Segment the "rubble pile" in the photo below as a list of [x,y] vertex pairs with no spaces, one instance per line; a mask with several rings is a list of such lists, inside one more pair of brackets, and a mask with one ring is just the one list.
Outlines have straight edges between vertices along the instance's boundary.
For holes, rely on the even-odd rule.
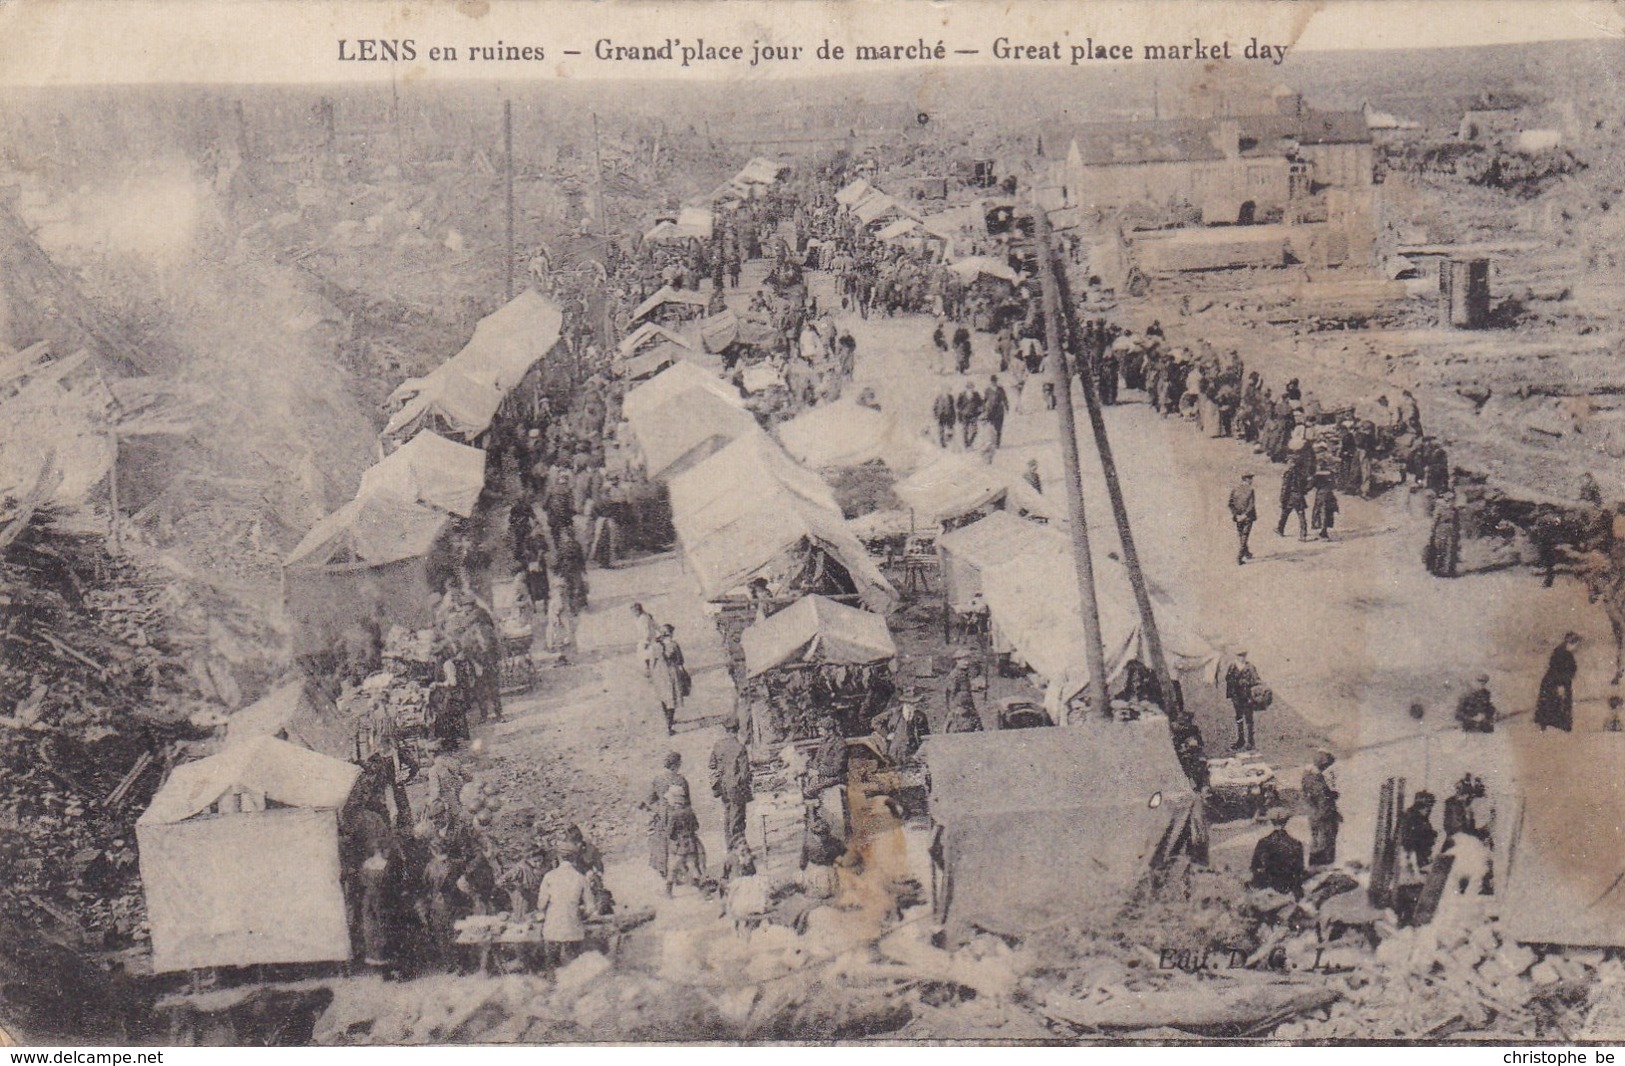
[[160,776],[156,756],[165,741],[186,734],[188,714],[219,699],[217,690],[202,691],[195,677],[209,668],[188,669],[207,633],[184,636],[174,622],[185,602],[173,583],[127,559],[109,556],[99,538],[63,532],[48,511],[12,517],[25,525],[0,558],[0,656],[15,667],[0,675],[0,808],[5,814],[0,912],[24,926],[64,929],[70,937],[108,945],[128,943],[144,931],[132,823]]
[[390,1045],[437,1043],[568,1043],[592,1040],[655,1040],[670,1042],[726,1039],[739,1033],[724,1018],[715,998],[699,990],[640,973],[617,969],[600,953],[587,953],[560,970],[555,979],[531,975],[508,975],[476,982],[452,974],[399,983],[367,978],[335,984],[335,1001],[316,1023],[312,1043],[326,1046]]
[[1493,920],[1444,936],[1431,927],[1386,930],[1375,950],[1344,946],[1320,954],[1320,966],[1346,989],[1341,1000],[1326,1010],[1285,1023],[1271,1034],[1279,1039],[1437,1039],[1460,1033],[1488,1031],[1511,1038],[1572,1040],[1579,1036],[1587,1004],[1596,989],[1625,983],[1625,963],[1601,950],[1550,949],[1543,951],[1507,939]]

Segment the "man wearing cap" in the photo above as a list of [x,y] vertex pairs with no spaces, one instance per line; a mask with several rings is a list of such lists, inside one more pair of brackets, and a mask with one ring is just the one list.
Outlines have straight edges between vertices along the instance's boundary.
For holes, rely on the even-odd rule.
[[710,756],[709,765],[712,793],[721,800],[724,810],[724,830],[726,845],[729,852],[744,844],[748,804],[753,798],[751,770],[747,749],[738,740],[739,720],[731,714],[723,723],[723,734],[716,743]]
[[1248,651],[1244,648],[1235,650],[1234,659],[1225,674],[1226,697],[1231,701],[1234,710],[1237,734],[1234,746],[1235,751],[1249,751],[1254,749],[1254,715],[1257,708],[1255,694],[1263,686],[1256,668],[1248,659]]
[[1309,817],[1311,837],[1308,861],[1311,866],[1327,866],[1335,862],[1336,838],[1342,817],[1338,807],[1339,792],[1333,787],[1326,773],[1336,759],[1328,750],[1321,749],[1316,755],[1311,767],[1305,770],[1301,785],[1301,792]]
[[892,763],[900,765],[911,760],[930,731],[926,716],[917,708],[918,693],[911,688],[902,693],[896,706],[875,718],[873,725],[875,733],[883,741],[886,754]]
[[1251,884],[1254,888],[1271,890],[1297,898],[1302,898],[1304,880],[1307,876],[1303,844],[1287,832],[1286,827],[1291,815],[1285,808],[1275,807],[1270,810],[1269,817],[1275,828],[1256,843],[1251,862]]
[[1244,473],[1239,483],[1231,490],[1228,503],[1239,541],[1237,561],[1240,566],[1253,557],[1248,544],[1251,529],[1257,520],[1256,499],[1253,483],[1254,477],[1253,473]]
[[1455,711],[1455,718],[1465,733],[1493,733],[1497,712],[1488,688],[1490,678],[1487,674],[1481,674],[1477,677],[1475,687],[1460,698]]
[[1307,510],[1313,460],[1310,451],[1300,447],[1286,461],[1286,468],[1282,475],[1280,491],[1280,515],[1277,526],[1278,536],[1285,536],[1288,521],[1293,515],[1297,517],[1300,541],[1306,541],[1308,537]]
[[1037,492],[1042,493],[1042,481],[1037,460],[1028,458],[1023,475],[1023,480]]

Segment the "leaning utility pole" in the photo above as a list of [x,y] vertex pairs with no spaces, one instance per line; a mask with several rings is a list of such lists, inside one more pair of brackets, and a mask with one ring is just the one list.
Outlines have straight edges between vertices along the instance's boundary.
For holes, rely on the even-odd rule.
[[1089,698],[1097,714],[1109,718],[1112,713],[1107,692],[1106,668],[1082,485],[1077,433],[1070,391],[1070,375],[1062,339],[1065,328],[1060,308],[1060,296],[1050,248],[1050,230],[1046,212],[1035,203],[1033,209],[1037,225],[1038,262],[1047,349],[1051,366],[1051,382],[1055,395],[1070,516],[1073,560],[1084,632]]
[[[1098,384],[1091,361],[1084,360],[1082,350],[1078,354],[1082,370],[1080,382],[1122,549],[1123,557],[1135,598],[1148,655],[1166,705],[1172,681],[1131,527],[1098,393]],[[1081,349],[1083,334],[1063,271],[1052,267],[1056,276],[1068,337]],[[1045,240],[1042,255],[1050,256],[1048,244]],[[1047,217],[1041,225],[1048,229]]]
[[503,118],[505,153],[504,158],[506,209],[506,296],[510,301],[514,298],[516,249],[515,244],[515,208],[513,140],[511,99],[504,99]]

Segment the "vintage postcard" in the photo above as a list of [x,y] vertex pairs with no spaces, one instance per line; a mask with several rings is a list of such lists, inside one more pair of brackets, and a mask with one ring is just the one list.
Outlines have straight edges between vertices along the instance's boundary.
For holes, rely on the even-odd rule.
[[1625,1041],[1625,371],[1625,8],[1606,2],[635,1],[0,2],[0,1030],[16,1044],[177,1046],[836,1042],[1540,1044]]

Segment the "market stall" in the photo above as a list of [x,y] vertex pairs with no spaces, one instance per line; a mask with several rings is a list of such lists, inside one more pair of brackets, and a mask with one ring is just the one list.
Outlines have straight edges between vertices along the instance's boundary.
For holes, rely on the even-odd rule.
[[228,747],[223,753],[176,767],[136,824],[140,866],[151,930],[153,970],[160,973],[219,967],[349,960],[351,939],[341,878],[339,816],[359,777],[358,767],[265,735]]
[[750,709],[752,743],[771,746],[787,740],[806,740],[817,735],[819,718],[833,714],[846,737],[868,733],[870,720],[886,706],[893,691],[893,664],[898,651],[883,617],[811,594],[743,631],[740,642],[744,653],[746,685],[743,695]]

